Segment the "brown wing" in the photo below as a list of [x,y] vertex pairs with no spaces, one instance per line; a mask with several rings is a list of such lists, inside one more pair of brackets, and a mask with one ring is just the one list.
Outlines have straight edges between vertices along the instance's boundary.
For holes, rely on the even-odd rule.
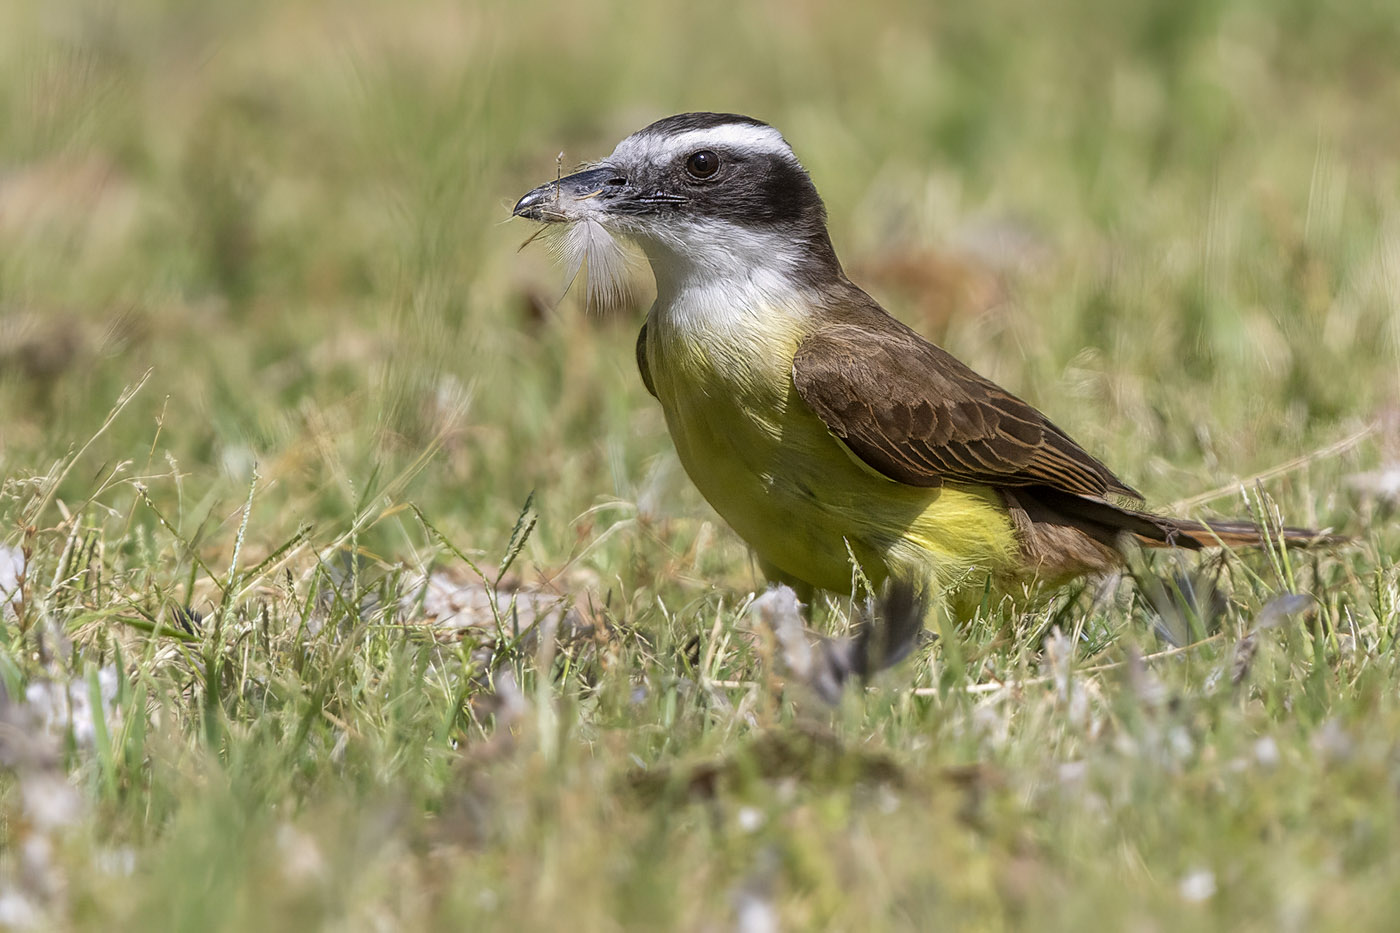
[[635,353],[637,365],[644,385],[649,393],[655,397],[657,394],[651,378],[647,357],[647,326],[644,322],[639,332],[635,346]]
[[980,376],[945,351],[929,343],[866,299],[871,306],[854,317],[829,324],[800,344],[793,364],[793,378],[798,394],[859,459],[888,478],[914,486],[934,487],[946,481],[995,486],[1046,486],[1074,494],[1100,497],[1112,493],[1142,498],[1033,407]]

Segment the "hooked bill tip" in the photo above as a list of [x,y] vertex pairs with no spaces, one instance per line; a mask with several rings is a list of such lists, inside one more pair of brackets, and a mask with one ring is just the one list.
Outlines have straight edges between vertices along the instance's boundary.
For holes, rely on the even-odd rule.
[[544,191],[537,188],[522,196],[516,203],[512,212],[513,216],[537,220],[543,219],[540,215],[540,206],[545,197]]

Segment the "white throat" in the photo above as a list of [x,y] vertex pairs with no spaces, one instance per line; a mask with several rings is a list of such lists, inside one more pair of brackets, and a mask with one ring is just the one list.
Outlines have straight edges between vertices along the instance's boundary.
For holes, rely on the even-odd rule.
[[803,316],[810,313],[808,289],[800,275],[801,261],[798,245],[778,231],[761,231],[720,220],[675,222],[663,230],[633,236],[647,256],[655,276],[657,295],[654,314],[685,330],[697,333],[747,325],[755,315],[789,314]]

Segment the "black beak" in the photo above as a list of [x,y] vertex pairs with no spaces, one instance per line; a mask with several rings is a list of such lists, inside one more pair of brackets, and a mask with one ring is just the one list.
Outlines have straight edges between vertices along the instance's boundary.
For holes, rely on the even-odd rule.
[[570,222],[579,220],[591,213],[605,211],[609,203],[628,190],[628,180],[612,166],[602,166],[573,174],[537,187],[519,199],[513,210],[513,216],[547,222]]

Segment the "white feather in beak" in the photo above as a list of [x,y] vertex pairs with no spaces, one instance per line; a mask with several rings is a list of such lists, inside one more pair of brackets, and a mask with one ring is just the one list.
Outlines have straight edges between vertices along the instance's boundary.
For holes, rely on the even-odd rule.
[[574,283],[583,267],[587,266],[587,306],[593,311],[604,311],[620,307],[630,296],[629,257],[621,243],[596,219],[586,218],[561,225],[563,229],[556,233],[551,230],[550,244],[558,259],[567,269],[566,292]]

